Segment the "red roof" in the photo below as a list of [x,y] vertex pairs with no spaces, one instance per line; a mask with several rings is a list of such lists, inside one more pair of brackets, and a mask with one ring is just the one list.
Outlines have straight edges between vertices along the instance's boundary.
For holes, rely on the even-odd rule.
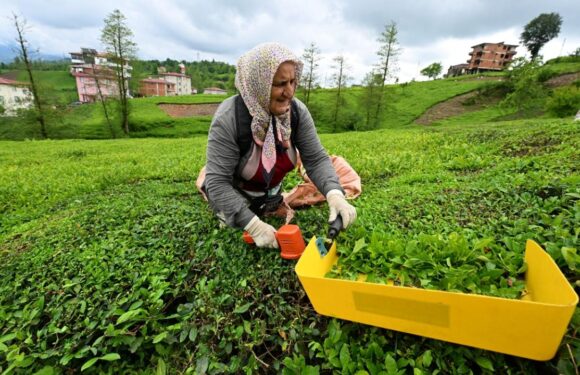
[[18,86],[24,86],[28,85],[28,83],[22,82],[17,81],[0,77],[0,84]]

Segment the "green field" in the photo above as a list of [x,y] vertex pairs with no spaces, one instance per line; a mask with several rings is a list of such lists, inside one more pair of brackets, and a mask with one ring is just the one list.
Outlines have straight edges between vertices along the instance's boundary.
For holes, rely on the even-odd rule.
[[[294,263],[281,259],[278,251],[247,247],[238,231],[221,226],[195,188],[197,173],[204,164],[210,116],[173,119],[159,108],[158,103],[216,103],[225,97],[197,95],[131,99],[130,140],[117,129],[113,140],[99,104],[73,106],[55,105],[48,118],[49,140],[40,140],[38,125],[29,117],[0,117],[0,192],[0,373],[35,374],[103,373],[184,374],[202,373],[367,374],[576,374],[580,358],[580,309],[576,310],[554,360],[538,362],[317,315],[311,306],[293,270]],[[339,264],[328,276],[353,280],[364,273],[368,281],[519,299],[523,291],[523,253],[526,240],[534,239],[549,253],[577,292],[580,288],[578,237],[580,233],[580,126],[569,116],[560,120],[543,113],[525,116],[488,98],[504,86],[495,74],[388,86],[378,130],[331,134],[336,90],[315,90],[309,105],[326,150],[346,158],[362,178],[363,193],[354,203],[359,214],[356,224],[338,237]],[[428,109],[450,98],[479,89],[477,109],[423,126],[413,122]],[[344,90],[340,129],[363,130],[366,110],[360,86]],[[327,205],[297,211],[295,219],[306,239],[326,234]],[[39,72],[44,87],[51,87],[57,99],[68,105],[71,82],[66,72]],[[545,65],[544,78],[580,70],[578,61],[566,58]],[[577,83],[565,89],[571,104],[579,101]],[[294,172],[285,181],[287,191],[300,179]],[[283,224],[279,219],[267,219],[274,227]]]
[[[281,260],[277,251],[251,248],[242,242],[240,231],[221,227],[195,189],[195,178],[205,159],[206,135],[187,139],[143,139],[0,142],[0,281],[0,372],[11,368],[17,373],[70,373],[85,366],[85,373],[335,373],[354,374],[505,373],[518,374],[575,373],[575,363],[580,363],[579,316],[578,308],[554,360],[537,362],[320,316],[313,311],[293,271],[294,262]],[[571,282],[578,288],[580,258],[577,253],[580,222],[579,127],[572,120],[539,119],[481,124],[457,121],[446,125],[387,129],[369,132],[323,135],[321,140],[330,153],[344,156],[361,175],[364,193],[355,202],[359,217],[356,224],[338,239],[343,267],[384,276],[374,257],[377,251],[389,252],[413,242],[415,251],[430,252],[422,247],[429,236],[444,244],[451,238],[464,238],[467,247],[475,249],[479,240],[492,239],[494,248],[502,247],[500,268],[519,268],[526,239],[535,239],[548,251]],[[324,205],[297,211],[296,220],[305,238],[325,234],[328,211]],[[351,258],[349,254],[363,239],[368,245]],[[431,287],[445,288],[433,278]]]

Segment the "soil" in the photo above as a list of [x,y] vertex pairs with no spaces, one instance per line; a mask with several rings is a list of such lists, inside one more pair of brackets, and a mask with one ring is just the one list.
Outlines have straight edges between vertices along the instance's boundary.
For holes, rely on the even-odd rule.
[[498,98],[489,98],[483,103],[480,101],[469,105],[463,104],[469,101],[468,100],[477,96],[477,92],[473,91],[468,93],[457,96],[443,102],[437,104],[428,109],[414,122],[421,125],[429,125],[432,123],[449,117],[456,116],[466,113],[480,110],[489,105],[497,104],[500,99]]
[[0,75],[0,77],[7,79],[14,80],[16,81],[18,77],[19,73],[18,71],[10,71],[12,72],[7,72]]
[[219,105],[219,103],[192,104],[165,104],[161,103],[163,104],[158,104],[159,108],[160,108],[170,116],[179,118],[183,117],[202,116],[213,116]]
[[562,86],[569,85],[578,80],[580,80],[580,72],[574,72],[576,73],[571,73],[562,75],[549,79],[546,83],[546,85],[552,88],[554,87],[558,87]]

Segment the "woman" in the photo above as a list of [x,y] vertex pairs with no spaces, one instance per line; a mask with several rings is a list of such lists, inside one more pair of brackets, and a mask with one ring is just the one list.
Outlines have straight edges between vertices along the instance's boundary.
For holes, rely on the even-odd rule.
[[259,216],[276,210],[282,201],[281,184],[285,175],[294,168],[298,160],[298,152],[308,175],[327,200],[330,208],[329,222],[334,221],[338,213],[342,216],[344,228],[348,227],[356,218],[356,209],[347,202],[334,169],[318,138],[312,118],[304,104],[293,98],[302,70],[303,63],[287,48],[277,43],[266,43],[257,46],[239,58],[235,83],[240,94],[223,101],[214,115],[208,136],[206,173],[203,187],[212,208],[220,219],[230,226],[246,230],[252,237],[257,246],[278,248],[274,228],[261,220]]

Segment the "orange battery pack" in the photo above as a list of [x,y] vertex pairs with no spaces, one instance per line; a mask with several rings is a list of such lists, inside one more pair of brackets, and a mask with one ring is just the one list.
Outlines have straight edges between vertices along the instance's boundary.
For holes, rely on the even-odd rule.
[[247,231],[244,231],[243,234],[242,239],[243,237],[244,242],[251,245],[254,244],[254,241],[250,235]]
[[282,258],[291,260],[300,258],[306,246],[300,230],[298,226],[293,224],[286,224],[279,228],[276,233],[276,237],[279,244],[281,250],[280,254]]

